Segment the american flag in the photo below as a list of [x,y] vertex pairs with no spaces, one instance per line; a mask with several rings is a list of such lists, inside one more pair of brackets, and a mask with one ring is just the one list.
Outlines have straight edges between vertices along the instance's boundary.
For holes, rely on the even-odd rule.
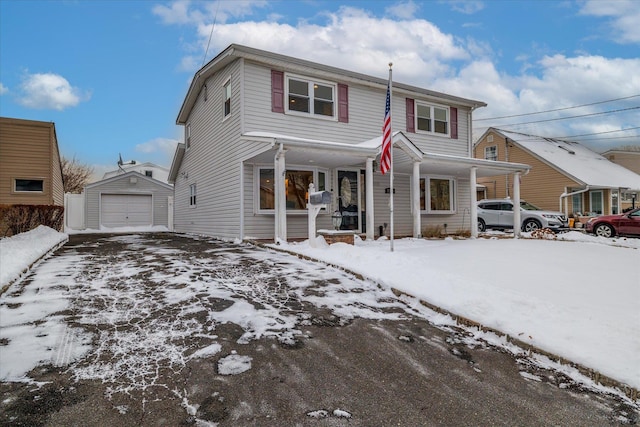
[[384,175],[390,169],[391,165],[391,116],[390,95],[391,97],[390,88],[391,82],[389,82],[387,90],[385,112],[384,121],[382,130],[383,134],[382,141],[381,166],[381,171]]

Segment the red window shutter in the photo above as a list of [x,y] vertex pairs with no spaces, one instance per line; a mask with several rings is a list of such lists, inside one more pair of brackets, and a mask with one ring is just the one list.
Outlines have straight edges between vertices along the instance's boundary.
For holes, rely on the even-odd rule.
[[406,130],[411,133],[415,133],[415,106],[414,99],[406,98]]
[[284,113],[284,73],[281,71],[271,70],[271,86],[272,108],[272,112],[280,113]]
[[454,107],[450,107],[451,125],[451,130],[450,134],[452,139],[458,139],[458,109]]
[[338,121],[340,122],[349,123],[348,98],[348,86],[344,84],[338,84]]

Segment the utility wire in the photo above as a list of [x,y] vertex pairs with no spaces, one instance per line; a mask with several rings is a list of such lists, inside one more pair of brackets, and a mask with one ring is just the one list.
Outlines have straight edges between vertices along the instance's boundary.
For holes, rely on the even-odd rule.
[[477,119],[473,119],[474,122],[493,120],[526,116],[533,115],[541,114],[560,111],[572,109],[579,108],[612,102],[634,98],[640,96],[640,94],[636,95],[633,95],[626,97],[602,101],[586,104],[575,106],[561,108],[535,112],[504,116],[485,118]]
[[[638,127],[627,128],[623,129],[610,131],[606,131],[594,133],[583,134],[566,136],[560,137],[555,137],[558,139],[576,138],[577,137],[592,136],[605,134],[622,132],[630,130],[640,129],[640,126]],[[629,136],[616,137],[614,138],[619,138],[638,137],[637,135],[633,135]],[[610,139],[612,138],[607,138]]]
[[207,46],[203,59],[203,61],[201,67],[204,66],[210,45],[210,44],[217,19],[217,16],[220,4],[220,0],[218,0],[216,10],[216,12],[214,16],[214,19]]
[[509,127],[522,125],[555,121],[565,120],[577,118],[588,117],[599,115],[609,114],[626,111],[640,109],[640,106],[631,107],[622,109],[599,112],[581,115],[572,116],[541,120],[508,124],[499,125],[499,127]]

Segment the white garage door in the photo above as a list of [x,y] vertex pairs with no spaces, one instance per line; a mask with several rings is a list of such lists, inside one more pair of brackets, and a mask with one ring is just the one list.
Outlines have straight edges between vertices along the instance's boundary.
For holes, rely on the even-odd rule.
[[152,195],[104,194],[101,197],[101,225],[107,227],[144,226],[148,226],[152,225]]

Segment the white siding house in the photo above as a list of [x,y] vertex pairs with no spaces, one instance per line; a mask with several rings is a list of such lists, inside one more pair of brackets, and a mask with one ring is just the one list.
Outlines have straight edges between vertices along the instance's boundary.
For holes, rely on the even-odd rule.
[[[341,228],[365,234],[367,238],[389,233],[390,174],[382,174],[378,167],[387,80],[239,45],[230,45],[195,74],[177,118],[177,123],[185,127],[185,142],[178,146],[168,175],[175,188],[175,230],[227,238],[288,240],[307,237],[306,192],[311,181],[317,190],[332,191],[332,206],[318,214],[318,228],[331,228],[331,214],[338,209],[343,217]],[[451,233],[463,230],[476,231],[475,177],[527,173],[528,165],[472,159],[471,118],[473,110],[487,104],[394,82],[392,104],[394,183],[394,236],[420,236],[426,226],[439,225]]]

